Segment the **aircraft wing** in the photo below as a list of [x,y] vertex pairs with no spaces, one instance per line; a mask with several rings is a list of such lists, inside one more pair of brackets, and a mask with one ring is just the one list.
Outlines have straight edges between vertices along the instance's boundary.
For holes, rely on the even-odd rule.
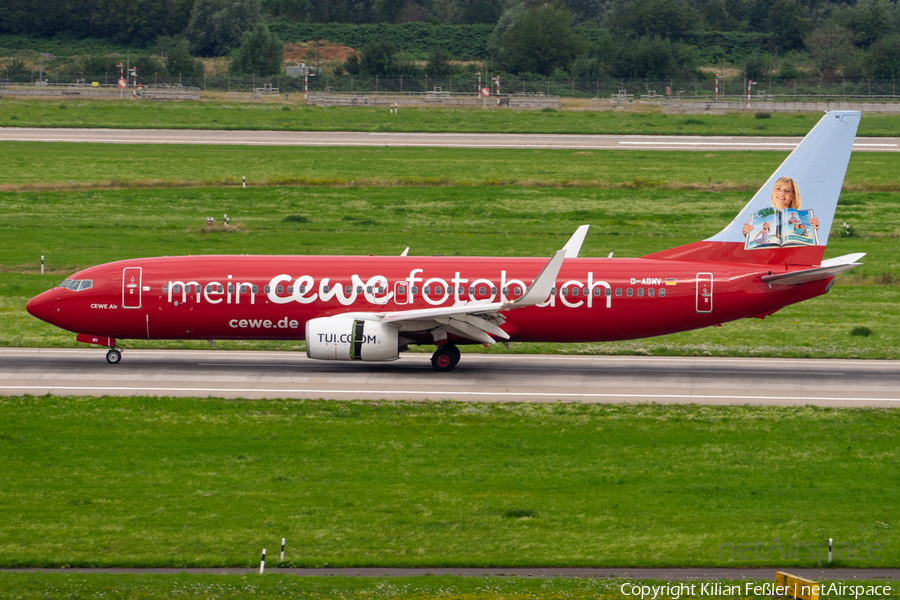
[[866,253],[855,253],[822,261],[821,265],[815,268],[762,276],[762,281],[770,284],[789,285],[814,281],[828,278],[861,265],[857,261],[866,255]]
[[505,340],[510,336],[499,327],[506,321],[500,312],[536,305],[547,301],[568,250],[564,248],[555,253],[546,264],[540,273],[519,299],[506,302],[461,302],[454,306],[378,313],[372,313],[373,317],[385,323],[394,323],[404,328],[413,327],[409,330],[424,331],[438,329],[469,339],[493,345],[494,340],[488,333]]

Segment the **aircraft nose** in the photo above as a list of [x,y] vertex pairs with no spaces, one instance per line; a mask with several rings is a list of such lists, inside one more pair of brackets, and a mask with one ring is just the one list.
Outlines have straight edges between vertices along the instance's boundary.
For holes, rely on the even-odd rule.
[[59,294],[54,290],[50,290],[40,294],[29,301],[26,305],[26,309],[29,314],[48,323],[52,323],[52,316],[55,312],[53,306],[54,302]]

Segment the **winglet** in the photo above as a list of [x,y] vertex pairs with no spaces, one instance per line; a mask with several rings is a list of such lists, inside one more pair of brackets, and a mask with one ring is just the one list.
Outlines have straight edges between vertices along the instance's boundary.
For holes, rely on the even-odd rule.
[[404,256],[403,257],[407,256],[410,248],[408,247],[407,246],[403,252],[402,252],[400,256]]
[[550,295],[563,262],[567,255],[567,250],[564,248],[555,253],[542,270],[538,276],[526,290],[523,296],[515,300],[504,305],[504,309],[518,308],[540,304],[546,301]]
[[565,258],[577,258],[590,225],[581,225],[575,232],[563,248],[566,251]]

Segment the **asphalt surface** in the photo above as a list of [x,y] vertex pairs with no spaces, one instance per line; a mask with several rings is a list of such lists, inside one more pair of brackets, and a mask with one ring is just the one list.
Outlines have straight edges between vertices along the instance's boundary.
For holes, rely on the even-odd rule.
[[[267,573],[303,576],[392,577],[436,576],[447,575],[480,577],[489,576],[499,576],[533,578],[571,577],[586,578],[610,578],[634,580],[686,581],[722,580],[726,581],[751,580],[773,581],[776,568],[541,568],[369,568],[282,568],[266,569]],[[19,568],[0,570],[5,572],[71,573],[145,574],[149,573],[172,574],[186,573],[193,574],[220,574],[243,575],[259,574],[258,568],[73,568],[62,569]],[[816,581],[900,580],[900,569],[853,569],[839,568],[831,569],[787,568],[788,573]]]
[[[678,136],[517,134],[338,132],[305,132],[139,129],[0,128],[0,141],[60,142],[138,144],[176,144],[274,146],[324,146],[507,148],[607,150],[613,149],[714,151],[719,150],[775,150],[790,151],[801,141],[800,137]],[[854,152],[900,152],[900,137],[888,138],[857,138],[853,148]]]
[[312,361],[302,353],[278,352],[158,350],[127,350],[127,344],[120,365],[107,365],[104,349],[0,349],[0,395],[53,394],[93,396],[118,395],[243,398],[297,398],[569,402],[597,403],[636,402],[672,403],[900,407],[900,361],[876,361],[805,359],[654,357],[463,354],[461,362],[451,373],[433,372],[428,354],[405,354],[399,361],[387,363],[361,363]]

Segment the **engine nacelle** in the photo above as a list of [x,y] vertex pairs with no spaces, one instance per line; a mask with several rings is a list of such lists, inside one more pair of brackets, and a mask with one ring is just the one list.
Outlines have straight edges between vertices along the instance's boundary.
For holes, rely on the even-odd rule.
[[312,319],[306,323],[306,334],[307,356],[312,359],[349,361],[353,360],[372,361],[390,361],[399,359],[399,328],[376,321],[357,319],[350,316],[335,316]]

